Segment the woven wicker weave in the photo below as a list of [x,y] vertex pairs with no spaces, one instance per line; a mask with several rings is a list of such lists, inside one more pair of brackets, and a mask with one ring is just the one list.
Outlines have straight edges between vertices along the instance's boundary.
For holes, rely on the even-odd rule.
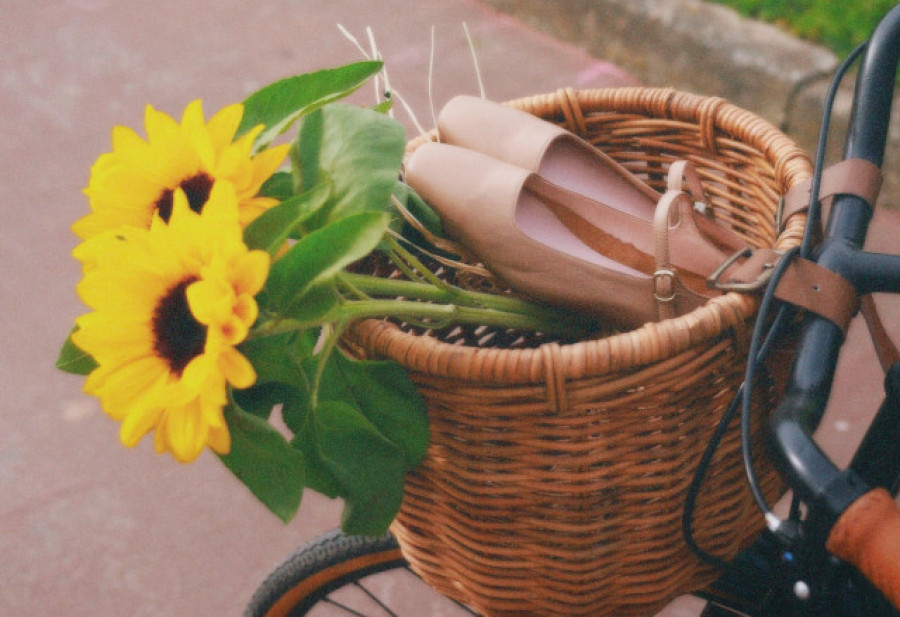
[[[483,615],[531,615],[650,616],[675,596],[707,585],[716,574],[687,549],[680,530],[685,493],[710,434],[742,379],[746,346],[757,302],[754,297],[732,293],[715,298],[688,315],[603,338],[572,343],[511,344],[512,337],[497,337],[485,346],[482,331],[456,330],[451,339],[411,331],[388,322],[365,321],[351,329],[346,344],[358,356],[391,358],[406,366],[427,401],[433,438],[425,463],[408,477],[403,507],[392,528],[413,568],[436,589],[473,607]],[[803,221],[795,216],[775,241],[775,213],[780,194],[812,173],[806,154],[768,122],[719,98],[706,98],[666,89],[628,88],[585,91],[567,90],[511,102],[513,106],[561,124],[590,141],[658,189],[664,189],[667,165],[678,157],[694,161],[718,215],[754,245],[784,248],[799,242]],[[761,529],[762,524],[743,477],[736,425],[720,448],[696,505],[694,524],[697,543],[715,555],[728,559]],[[757,433],[759,477],[770,499],[781,489],[780,481],[765,460]],[[760,417],[774,396],[770,388],[759,395]]]

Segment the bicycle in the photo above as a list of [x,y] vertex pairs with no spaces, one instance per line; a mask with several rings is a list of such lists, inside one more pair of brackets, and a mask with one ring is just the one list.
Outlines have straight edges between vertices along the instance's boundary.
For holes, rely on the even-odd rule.
[[[900,356],[886,337],[875,314],[865,298],[861,304],[885,371],[885,399],[847,469],[839,469],[817,445],[812,436],[824,413],[845,331],[831,310],[813,306],[802,313],[799,340],[785,393],[769,418],[769,438],[773,459],[794,495],[788,517],[780,519],[756,486],[749,444],[744,444],[744,464],[753,493],[768,526],[756,542],[729,563],[721,563],[698,547],[691,537],[690,520],[691,501],[706,470],[701,462],[685,507],[685,540],[701,557],[724,570],[719,580],[699,595],[708,601],[701,617],[839,617],[898,617],[900,604],[900,511],[894,501],[900,485]],[[858,191],[838,189],[826,228],[816,237],[826,138],[831,107],[840,79],[853,62],[862,57],[843,159],[867,161],[868,168],[882,168],[900,47],[900,9],[898,5],[884,17],[869,39],[843,62],[829,92],[808,200],[808,222],[801,245],[780,259],[770,275],[751,342],[744,384],[755,384],[756,372],[778,336],[786,328],[796,325],[796,304],[777,301],[776,292],[791,263],[800,260],[813,264],[823,281],[839,274],[837,285],[850,300],[839,300],[845,312],[854,313],[859,298],[875,292],[900,293],[900,256],[868,253],[862,250],[875,201]],[[322,607],[364,616],[362,605],[349,606],[354,592],[378,614],[397,615],[377,594],[404,595],[408,581],[383,584],[376,579],[384,573],[409,572],[394,538],[359,538],[332,532],[299,549],[264,582],[247,607],[246,617],[305,616]],[[749,411],[753,388],[741,388],[719,427],[727,426],[739,413],[744,436],[748,435]],[[449,599],[447,603],[461,614],[477,614]],[[827,290],[815,283],[813,295]],[[423,606],[417,605],[411,614],[422,614]],[[706,454],[716,450],[714,438]]]

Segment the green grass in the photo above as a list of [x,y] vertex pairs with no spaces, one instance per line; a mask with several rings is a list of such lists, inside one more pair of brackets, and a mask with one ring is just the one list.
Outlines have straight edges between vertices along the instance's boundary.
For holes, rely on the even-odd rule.
[[745,15],[781,25],[799,37],[819,43],[831,49],[840,57],[847,55],[856,45],[864,41],[881,18],[896,4],[896,0],[713,0],[714,2],[734,8]]

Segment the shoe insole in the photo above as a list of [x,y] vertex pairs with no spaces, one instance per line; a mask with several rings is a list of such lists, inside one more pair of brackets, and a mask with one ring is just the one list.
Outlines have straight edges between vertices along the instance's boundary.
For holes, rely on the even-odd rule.
[[549,181],[643,220],[653,221],[656,203],[642,191],[621,177],[619,173],[586,154],[581,146],[568,139],[557,139],[547,150],[538,173]]
[[557,251],[596,265],[637,277],[647,277],[647,275],[607,257],[594,250],[577,237],[553,212],[547,205],[529,191],[522,191],[515,213],[516,224],[523,233],[534,240]]

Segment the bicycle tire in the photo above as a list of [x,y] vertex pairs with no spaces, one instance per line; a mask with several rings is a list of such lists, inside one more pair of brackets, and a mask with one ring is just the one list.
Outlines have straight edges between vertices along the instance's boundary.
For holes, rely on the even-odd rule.
[[[335,530],[320,536],[301,547],[273,571],[257,589],[247,606],[244,617],[300,617],[326,606],[337,614],[362,616],[377,615],[393,616],[402,615],[387,605],[389,600],[378,598],[378,589],[370,583],[372,577],[384,573],[403,575],[403,586],[414,580],[417,585],[428,586],[410,571],[395,539],[390,535],[377,537],[351,536]],[[366,601],[368,608],[356,608],[347,605],[347,600],[332,597],[347,592],[349,588]],[[442,597],[442,601],[451,602],[469,615],[478,615],[454,601]],[[375,610],[371,614],[362,610]]]

